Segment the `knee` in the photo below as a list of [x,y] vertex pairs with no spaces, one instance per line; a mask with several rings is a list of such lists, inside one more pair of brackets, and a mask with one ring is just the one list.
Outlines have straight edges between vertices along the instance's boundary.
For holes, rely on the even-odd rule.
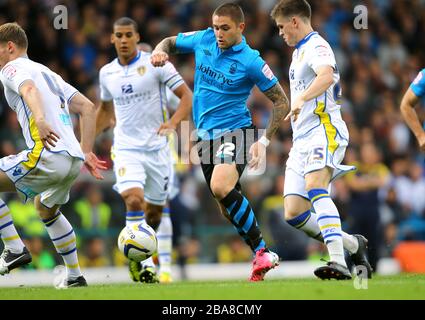
[[323,188],[322,184],[315,180],[310,180],[306,181],[306,190],[309,191],[313,190],[314,189],[323,189]]
[[284,206],[284,217],[286,221],[293,219],[310,209],[310,204],[307,200],[303,201],[303,200],[295,202],[293,201],[288,201],[285,197]]
[[314,189],[322,189],[327,190],[328,188],[329,182],[328,177],[322,177],[324,176],[317,174],[319,175],[313,175],[309,176],[305,179],[306,189],[308,191],[310,191]]
[[43,220],[49,219],[54,217],[55,213],[56,212],[51,212],[51,210],[50,210],[42,205],[42,204],[36,201],[35,200],[34,204],[37,212],[40,218]]
[[140,195],[134,194],[130,194],[123,197],[128,211],[142,211],[143,209],[143,199]]
[[295,218],[301,214],[301,212],[292,208],[285,206],[284,211],[284,219],[287,221]]
[[234,188],[234,186],[227,185],[219,181],[216,181],[212,180],[211,183],[211,189],[214,196],[216,198],[219,200],[221,200],[225,198]]

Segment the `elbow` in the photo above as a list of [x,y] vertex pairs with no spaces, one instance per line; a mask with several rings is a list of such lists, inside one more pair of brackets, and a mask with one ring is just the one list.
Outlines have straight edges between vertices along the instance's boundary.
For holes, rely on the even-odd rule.
[[406,112],[410,109],[412,109],[412,106],[407,103],[406,101],[402,101],[400,105],[400,110],[402,114],[406,114]]
[[21,89],[21,94],[24,99],[25,100],[28,96],[32,95],[37,92],[37,89],[35,85],[31,83],[27,84],[25,84]]

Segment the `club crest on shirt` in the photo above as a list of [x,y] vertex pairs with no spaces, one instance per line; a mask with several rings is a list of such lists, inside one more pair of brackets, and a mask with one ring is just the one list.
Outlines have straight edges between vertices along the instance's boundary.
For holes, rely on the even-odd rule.
[[137,69],[137,73],[138,71],[139,75],[143,76],[144,75],[146,71],[146,67],[144,66],[139,67]]
[[125,167],[121,167],[120,169],[119,167],[118,174],[120,177],[124,176],[126,172],[126,168]]
[[229,72],[231,74],[235,74],[237,70],[237,65],[236,63],[232,63],[230,67]]

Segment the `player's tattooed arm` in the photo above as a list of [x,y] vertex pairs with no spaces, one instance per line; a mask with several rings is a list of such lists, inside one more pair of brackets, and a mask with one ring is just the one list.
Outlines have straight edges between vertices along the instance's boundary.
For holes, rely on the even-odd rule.
[[177,49],[176,48],[176,42],[177,36],[171,36],[173,37],[168,37],[162,40],[155,48],[153,52],[157,52],[160,51],[164,52],[168,54],[174,54],[178,53]]
[[177,49],[176,48],[176,42],[177,36],[172,36],[174,37],[169,37],[162,40],[155,48],[152,53],[151,58],[151,62],[153,66],[158,67],[164,66],[165,64],[169,59],[169,54],[174,54],[178,53]]
[[280,126],[281,122],[290,111],[289,101],[284,91],[278,81],[273,87],[263,93],[273,102],[272,116],[271,115],[266,131],[266,138],[270,140],[273,136]]

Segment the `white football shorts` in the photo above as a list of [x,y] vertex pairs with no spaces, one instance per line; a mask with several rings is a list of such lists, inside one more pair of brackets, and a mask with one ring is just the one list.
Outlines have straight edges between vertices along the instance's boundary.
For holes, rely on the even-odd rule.
[[41,196],[41,203],[46,207],[51,208],[55,205],[61,205],[67,203],[69,199],[69,192],[75,180],[78,176],[83,163],[82,159],[73,157],[65,152],[54,153],[43,148],[37,152],[33,150],[25,150],[16,155],[8,156],[0,159],[0,168],[9,178],[14,183],[20,197],[25,202],[29,199],[35,198],[36,194]]
[[156,205],[164,206],[169,195],[170,184],[174,175],[173,166],[171,159],[169,147],[167,146],[159,150],[153,151],[127,150],[119,150],[112,148],[111,153],[111,157],[114,163],[114,171],[116,178],[116,182],[112,188],[120,194],[130,188],[140,188],[144,190],[144,197],[146,202]]
[[332,130],[326,130],[326,126],[322,125],[312,130],[304,136],[295,140],[289,154],[289,157],[286,163],[284,191],[284,197],[291,195],[298,195],[309,200],[306,188],[305,179],[305,175],[311,172],[319,170],[327,166],[334,169],[331,181],[338,177],[356,169],[356,167],[341,164],[344,158],[346,149],[348,144],[348,139],[339,133],[347,130],[342,130],[338,131],[336,128]]

